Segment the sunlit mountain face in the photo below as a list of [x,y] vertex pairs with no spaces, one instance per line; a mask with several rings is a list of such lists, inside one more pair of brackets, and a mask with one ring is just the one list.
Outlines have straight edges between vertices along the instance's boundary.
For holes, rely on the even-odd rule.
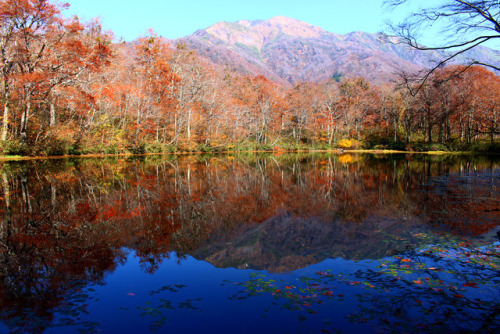
[[[374,83],[386,83],[396,79],[398,73],[402,71],[408,72],[417,71],[428,67],[444,55],[434,52],[417,51],[398,43],[397,38],[386,38],[380,35],[361,32],[357,32],[341,35],[326,31],[321,28],[288,17],[275,17],[268,20],[221,22],[176,41],[171,41],[172,44],[181,43],[194,50],[217,65],[234,70],[240,74],[263,75],[276,82],[292,84],[305,81],[320,82],[331,79],[339,79],[343,77],[362,77]],[[484,47],[479,47],[457,58],[456,63],[464,63],[470,58],[498,64],[500,52]]]

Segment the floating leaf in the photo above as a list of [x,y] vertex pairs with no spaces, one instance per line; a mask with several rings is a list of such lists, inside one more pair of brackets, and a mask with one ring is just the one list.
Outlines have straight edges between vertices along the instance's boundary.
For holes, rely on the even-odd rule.
[[468,283],[463,284],[463,286],[468,287],[478,288],[477,283],[472,282],[468,282]]

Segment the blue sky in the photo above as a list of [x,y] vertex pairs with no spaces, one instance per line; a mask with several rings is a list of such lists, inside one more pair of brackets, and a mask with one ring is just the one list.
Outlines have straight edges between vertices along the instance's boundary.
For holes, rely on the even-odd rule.
[[[276,16],[286,16],[297,19],[322,28],[333,33],[343,34],[355,31],[362,31],[372,33],[386,31],[386,21],[401,22],[407,15],[410,8],[414,10],[422,6],[437,5],[438,0],[426,0],[410,1],[409,5],[395,11],[389,9],[382,6],[384,0],[66,0],[71,6],[65,15],[77,15],[85,21],[99,16],[105,28],[113,31],[117,40],[123,39],[129,41],[145,35],[151,27],[158,35],[171,39],[183,37],[222,21],[229,21],[267,19]],[[425,36],[420,36],[419,42],[431,46],[442,43],[443,34],[439,34],[439,27],[431,30],[427,30]],[[487,44],[492,48],[500,50],[500,42]]]
[[323,28],[328,31],[342,34],[354,31],[362,31],[375,33],[383,30],[385,21],[390,17],[389,13],[384,14],[381,6],[382,0],[254,0],[138,0],[65,0],[72,6],[66,15],[76,14],[84,20],[100,16],[105,27],[113,31],[117,38],[122,38],[128,41],[145,34],[148,29],[152,28],[161,36],[174,39],[191,34],[198,29],[206,28],[215,23],[222,21],[228,21],[266,19],[276,16],[288,16]]

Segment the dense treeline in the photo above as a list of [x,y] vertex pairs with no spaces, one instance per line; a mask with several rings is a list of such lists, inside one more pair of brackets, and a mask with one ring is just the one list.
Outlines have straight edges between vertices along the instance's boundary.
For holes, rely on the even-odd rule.
[[92,153],[149,152],[242,149],[292,149],[304,147],[323,148],[341,147],[348,148],[437,149],[465,150],[485,142],[493,150],[500,131],[497,118],[500,101],[500,77],[480,67],[471,67],[466,71],[458,66],[437,70],[416,96],[396,85],[374,86],[362,78],[334,80],[320,84],[300,83],[291,88],[278,85],[262,77],[243,77],[221,69],[213,68],[193,52],[180,45],[173,48],[152,32],[134,43],[112,43],[112,34],[102,30],[98,21],[83,23],[77,18],[65,18],[61,12],[66,7],[47,0],[1,0],[0,5],[0,47],[2,116],[1,145],[4,154],[39,154],[43,155]]

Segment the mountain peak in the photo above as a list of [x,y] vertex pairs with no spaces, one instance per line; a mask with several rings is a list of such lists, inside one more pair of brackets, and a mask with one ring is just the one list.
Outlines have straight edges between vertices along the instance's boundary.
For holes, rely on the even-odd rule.
[[[377,35],[358,31],[343,35],[339,35],[296,19],[283,16],[277,16],[266,20],[244,20],[233,22],[223,22],[217,23],[184,39],[187,44],[215,63],[227,67],[244,75],[264,75],[272,80],[282,83],[295,83],[305,81],[319,82],[331,79],[337,80],[342,77],[363,77],[372,82],[388,82],[395,77],[395,73],[401,71],[417,71],[432,64],[432,60],[440,56],[435,53],[420,53],[397,44],[386,43]],[[484,59],[488,62],[497,63],[491,50],[476,49],[480,54],[474,56],[475,59]]]
[[304,22],[298,20],[293,18],[282,16],[276,16],[269,19],[268,22],[290,25],[299,24],[303,24]]
[[230,40],[239,40],[242,33],[247,37],[249,36],[260,44],[265,40],[275,37],[280,34],[283,34],[296,37],[311,38],[317,38],[326,33],[322,28],[314,26],[296,19],[283,16],[278,16],[265,20],[242,20],[234,22],[221,22],[213,25],[205,30],[210,34],[227,42]]
[[276,16],[264,22],[275,28],[279,29],[284,33],[288,35],[309,38],[316,38],[321,36],[325,31],[321,28],[296,19],[283,16]]

